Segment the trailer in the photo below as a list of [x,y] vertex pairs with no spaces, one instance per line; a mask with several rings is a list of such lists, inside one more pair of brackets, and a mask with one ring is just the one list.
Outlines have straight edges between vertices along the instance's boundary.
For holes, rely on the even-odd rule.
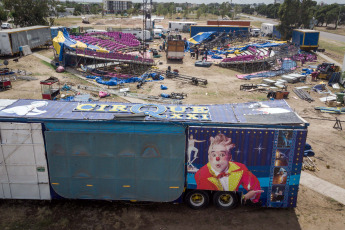
[[293,30],[292,39],[292,43],[300,47],[301,50],[309,51],[312,50],[316,51],[319,45],[319,40],[320,32],[315,30],[305,29],[295,29]]
[[272,37],[275,24],[274,26],[274,24],[266,23],[262,23],[261,26],[261,32],[262,36],[265,36]]
[[153,39],[149,30],[144,30],[144,31],[140,29],[122,29],[122,32],[125,33],[129,33],[134,35],[138,40],[142,41],[144,38],[145,36],[146,40],[147,41],[152,41]]
[[169,25],[168,29],[171,31],[184,32],[189,32],[191,28],[191,26],[196,25],[198,24],[195,22],[179,21],[169,21]]
[[170,34],[168,37],[166,52],[166,56],[167,60],[183,60],[184,56],[185,44],[185,42],[186,41],[182,40],[182,36],[178,34]]
[[33,26],[29,27],[14,29],[4,30],[0,31],[0,55],[12,55],[16,54],[20,52],[20,47],[27,45],[32,49],[50,43],[52,39],[50,27],[46,26]]
[[306,140],[308,123],[296,114],[284,100],[216,105],[182,105],[138,104],[107,102],[72,102],[37,100],[2,100],[0,102],[0,126],[1,138],[0,167],[0,199],[37,199],[42,200],[65,199],[116,200],[129,200],[159,202],[185,202],[194,209],[205,208],[211,201],[221,209],[235,208],[239,203],[267,207],[296,207],[304,148]]
[[233,35],[243,35],[247,36],[249,32],[249,27],[247,26],[216,26],[212,25],[194,26],[195,25],[191,26],[190,35],[190,37],[192,37],[201,32],[211,32],[209,31],[218,32],[222,32],[229,33]]
[[282,35],[281,34],[278,30],[276,26],[274,26],[273,29],[272,38],[277,40],[281,40],[282,39]]
[[231,25],[229,26],[246,26],[250,27],[250,22],[252,21],[242,20],[208,20],[207,23],[207,25],[212,25],[223,26],[227,25],[227,26]]

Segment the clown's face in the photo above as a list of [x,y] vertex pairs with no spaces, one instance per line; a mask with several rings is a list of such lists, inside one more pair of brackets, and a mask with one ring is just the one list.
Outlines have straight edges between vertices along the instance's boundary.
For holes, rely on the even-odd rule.
[[231,160],[231,156],[229,152],[228,154],[228,150],[225,145],[219,144],[218,145],[214,145],[210,148],[208,156],[208,159],[213,169],[219,173],[223,172],[227,170],[229,165],[229,161]]

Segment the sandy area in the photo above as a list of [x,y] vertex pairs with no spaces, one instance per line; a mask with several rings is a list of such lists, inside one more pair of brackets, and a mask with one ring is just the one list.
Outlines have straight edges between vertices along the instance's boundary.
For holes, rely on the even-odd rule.
[[[205,210],[195,211],[184,205],[162,204],[135,204],[120,202],[109,203],[103,202],[75,201],[59,201],[47,202],[25,201],[0,201],[0,229],[13,229],[17,228],[26,229],[56,229],[208,229],[215,226],[219,229],[227,229],[235,225],[237,229],[343,229],[345,222],[345,207],[330,198],[325,197],[300,185],[297,209],[270,209],[241,207],[235,210],[223,211],[217,210],[213,206]],[[128,85],[133,92],[158,96],[162,93],[185,93],[189,95],[182,103],[189,104],[212,104],[233,103],[266,100],[266,93],[240,91],[240,84],[261,83],[261,79],[246,81],[235,78],[237,72],[216,66],[208,68],[194,67],[195,59],[191,59],[187,53],[183,62],[167,62],[163,52],[162,57],[155,60],[163,62],[158,68],[165,71],[169,65],[173,69],[177,69],[183,74],[207,79],[208,86],[194,86],[177,80],[167,79],[161,82],[146,83],[141,89],[137,90],[135,84]],[[345,189],[345,165],[344,145],[345,132],[333,129],[336,117],[345,122],[344,116],[321,113],[313,108],[317,106],[325,106],[319,99],[320,95],[314,92],[310,92],[315,101],[310,103],[300,100],[292,91],[293,87],[306,85],[303,83],[287,85],[290,95],[287,102],[296,112],[310,123],[307,143],[311,144],[316,154],[315,162],[320,170],[315,172],[307,172],[341,187]],[[24,69],[30,73],[39,80],[27,81],[19,80],[12,82],[13,88],[6,91],[0,92],[0,98],[8,98],[15,99],[20,98],[41,99],[41,94],[39,81],[52,76],[58,77],[62,83],[75,84],[88,84],[87,82],[67,73],[58,74],[51,68],[44,64],[37,58],[31,55],[20,59],[18,63],[10,61],[9,67],[13,69]],[[52,50],[38,50],[39,53],[50,58],[54,55]],[[118,101],[124,100],[117,97],[109,97],[105,100]],[[162,83],[169,89],[164,92],[159,88]],[[156,41],[150,47],[157,48],[160,42]],[[334,120],[333,121],[317,120],[321,118]]]

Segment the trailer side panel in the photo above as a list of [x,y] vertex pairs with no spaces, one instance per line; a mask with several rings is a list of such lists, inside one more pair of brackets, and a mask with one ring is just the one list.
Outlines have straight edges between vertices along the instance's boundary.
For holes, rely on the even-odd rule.
[[[190,127],[188,133],[189,137],[187,155],[187,187],[190,189],[197,189],[219,191],[236,191],[246,193],[250,190],[264,190],[264,192],[253,198],[253,202],[268,207],[295,207],[297,198],[298,188],[304,148],[307,130],[279,129],[228,128],[214,127],[196,127]],[[223,135],[224,140],[219,139],[223,145],[226,141],[231,154],[229,164],[225,171],[228,177],[224,179],[219,178],[217,171],[217,167],[222,167],[221,158],[216,152],[215,157],[220,157],[214,164],[211,157],[213,153],[215,139],[219,138]]]
[[50,179],[53,190],[62,197],[67,198],[115,200],[131,200],[164,202],[173,201],[179,198],[183,192],[185,180],[184,170],[185,154],[185,129],[181,126],[170,125],[120,124],[98,124],[92,123],[88,124],[82,123],[47,123],[46,126],[49,131],[45,132],[47,154],[50,170]]

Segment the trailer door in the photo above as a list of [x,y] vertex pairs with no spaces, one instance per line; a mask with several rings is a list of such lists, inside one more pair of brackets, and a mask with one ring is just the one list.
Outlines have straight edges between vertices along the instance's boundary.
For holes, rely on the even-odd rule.
[[48,180],[48,175],[47,164],[45,154],[44,143],[42,133],[42,128],[40,123],[18,123],[2,122],[0,125],[1,142],[0,155],[0,198],[15,199],[50,199],[50,192]]
[[184,189],[185,179],[184,171],[185,167],[185,127],[172,124],[162,124],[126,123],[116,124],[83,122],[85,123],[60,122],[62,123],[45,123],[47,130],[45,136],[51,183],[53,190],[60,196],[65,198],[82,199],[121,200],[155,201],[160,202],[173,201],[180,197]]
[[6,55],[12,55],[12,53],[10,41],[10,34],[6,33],[0,33],[0,54],[4,55],[8,54]]

